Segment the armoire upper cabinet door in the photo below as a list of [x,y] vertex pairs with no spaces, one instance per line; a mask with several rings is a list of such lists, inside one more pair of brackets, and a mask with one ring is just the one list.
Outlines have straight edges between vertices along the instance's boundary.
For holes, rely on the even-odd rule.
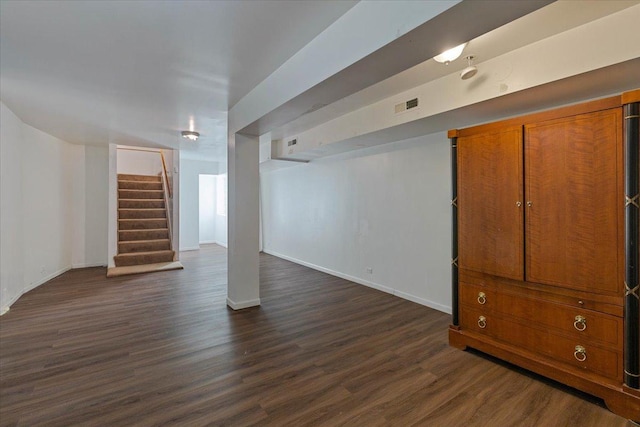
[[459,245],[458,260],[458,267],[523,281],[523,179],[522,126],[503,129],[497,129],[484,133],[458,137],[457,141],[458,163],[458,241]]
[[526,280],[598,293],[620,295],[623,270],[620,263],[624,262],[621,243],[623,226],[622,191],[622,120],[620,108],[602,111],[538,123],[525,126],[526,192]]

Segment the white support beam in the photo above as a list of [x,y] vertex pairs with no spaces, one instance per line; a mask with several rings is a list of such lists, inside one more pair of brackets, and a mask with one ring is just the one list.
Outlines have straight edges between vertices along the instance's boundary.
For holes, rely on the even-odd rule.
[[228,142],[228,288],[227,305],[236,310],[260,305],[259,271],[259,138],[240,134],[230,134]]

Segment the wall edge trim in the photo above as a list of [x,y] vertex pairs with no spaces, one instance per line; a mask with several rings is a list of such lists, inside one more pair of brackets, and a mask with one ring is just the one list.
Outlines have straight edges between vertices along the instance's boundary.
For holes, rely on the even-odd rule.
[[42,285],[51,280],[72,269],[72,266],[67,266],[38,280],[30,285],[24,287],[22,291],[11,299],[8,304],[0,308],[0,317],[10,311],[11,306],[21,297],[28,292]]

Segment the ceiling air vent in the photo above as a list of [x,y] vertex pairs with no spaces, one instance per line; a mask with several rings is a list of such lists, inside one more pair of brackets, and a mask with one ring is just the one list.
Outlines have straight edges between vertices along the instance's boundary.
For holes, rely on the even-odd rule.
[[401,103],[395,105],[395,114],[398,114],[414,108],[418,108],[418,98],[414,98],[405,102]]
[[297,139],[292,139],[287,142],[287,146],[291,147],[292,146],[297,144]]

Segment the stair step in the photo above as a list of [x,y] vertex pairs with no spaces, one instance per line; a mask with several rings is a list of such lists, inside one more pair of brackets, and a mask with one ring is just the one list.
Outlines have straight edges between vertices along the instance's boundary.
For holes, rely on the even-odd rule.
[[146,240],[169,239],[169,233],[168,228],[159,228],[157,229],[142,229],[120,230],[118,233],[119,241],[122,242],[129,241]]
[[119,254],[114,257],[115,265],[118,267],[125,266],[149,264],[164,262],[169,262],[173,261],[174,255],[174,250],[163,250],[161,251],[154,251],[142,252]]
[[126,209],[128,208],[133,209],[146,209],[165,208],[164,199],[119,199],[119,208]]
[[137,181],[161,182],[161,177],[156,175],[145,175],[123,174],[118,174],[118,180]]
[[118,199],[159,199],[164,198],[164,191],[160,190],[148,190],[122,189],[118,189]]
[[162,219],[155,218],[151,219],[118,219],[118,230],[130,230],[151,229],[168,228],[167,219]]
[[156,251],[171,250],[170,239],[157,239],[155,240],[146,240],[124,241],[120,241],[118,244],[118,253],[121,254],[130,253],[149,252]]
[[118,189],[130,189],[151,190],[163,190],[163,186],[162,182],[140,181],[118,180]]
[[157,218],[166,219],[166,211],[164,208],[160,209],[150,209],[128,208],[119,208],[118,211],[119,219],[146,219]]

